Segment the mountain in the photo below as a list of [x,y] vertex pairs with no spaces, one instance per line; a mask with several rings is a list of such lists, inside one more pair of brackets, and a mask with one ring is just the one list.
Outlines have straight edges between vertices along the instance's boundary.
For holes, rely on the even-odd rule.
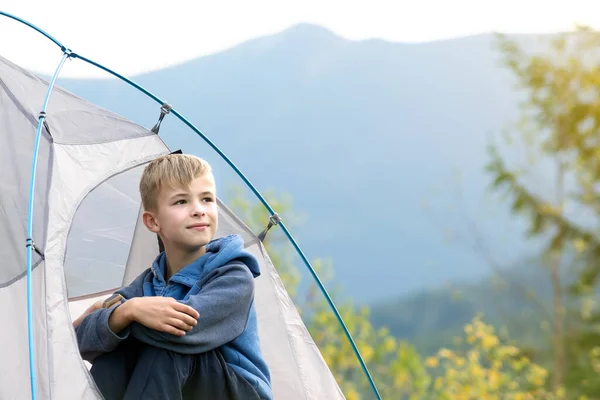
[[[370,320],[376,328],[387,327],[392,335],[409,342],[423,355],[436,353],[440,348],[465,348],[455,341],[456,337],[465,338],[465,326],[477,315],[487,324],[493,325],[496,333],[502,341],[517,344],[519,348],[538,362],[551,368],[553,327],[553,290],[547,263],[543,258],[538,257],[522,260],[514,266],[496,271],[493,275],[474,283],[456,283],[377,302],[371,305]],[[567,346],[572,346],[571,340],[587,329],[581,318],[588,300],[575,296],[570,296],[566,290],[561,293],[566,314],[565,327]],[[572,274],[578,267],[562,269],[561,281],[565,288],[574,283],[578,274]],[[600,300],[600,290],[594,290],[594,301]]]
[[[491,251],[502,256],[503,263],[522,257],[526,248],[518,221],[510,220],[507,208],[486,195],[490,178],[482,171],[487,159],[485,148],[490,134],[495,135],[516,118],[517,99],[509,74],[500,67],[493,35],[482,35],[422,44],[392,43],[380,40],[348,41],[314,25],[299,25],[275,35],[253,40],[228,50],[161,70],[131,78],[172,105],[220,147],[260,190],[273,189],[278,193],[288,193],[294,198],[294,210],[307,218],[292,232],[309,258],[320,256],[333,258],[336,282],[357,302],[370,302],[433,287],[446,282],[473,282],[490,273],[484,260],[463,241],[448,242],[445,232],[449,229],[467,234],[462,209],[479,224],[482,233],[492,245]],[[60,86],[148,127],[154,126],[160,107],[122,81],[60,79]],[[161,127],[161,135],[170,147],[203,156],[214,164],[222,188],[241,182],[213,150],[172,115],[167,116]],[[454,177],[454,169],[461,172],[460,190]],[[296,215],[282,215],[285,221],[293,221]],[[532,37],[518,37],[525,43]]]
[[[430,354],[444,347],[454,347],[454,337],[464,337],[464,328],[476,315],[480,315],[485,323],[494,325],[501,335],[507,334],[511,340],[516,340],[521,348],[540,349],[550,346],[550,324],[552,320],[552,289],[548,272],[539,261],[529,260],[516,267],[505,269],[492,276],[470,284],[453,284],[378,302],[371,306],[371,320],[376,327],[388,327],[392,335],[409,341],[417,347],[422,354]],[[577,305],[573,305],[571,309],[577,311]]]

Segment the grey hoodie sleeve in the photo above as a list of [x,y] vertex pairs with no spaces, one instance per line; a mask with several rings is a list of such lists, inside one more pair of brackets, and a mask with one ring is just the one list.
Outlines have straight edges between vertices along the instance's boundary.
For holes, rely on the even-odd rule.
[[254,277],[246,266],[241,263],[232,263],[216,269],[210,273],[198,285],[201,291],[180,302],[194,308],[199,314],[198,324],[189,332],[185,336],[181,337],[153,330],[137,323],[130,324],[131,334],[139,340],[147,344],[185,354],[198,354],[214,349],[237,338],[245,329],[254,295]]
[[[87,315],[75,329],[77,339],[80,353],[83,359],[92,362],[95,358],[104,353],[112,351],[123,341],[129,336],[129,326],[117,334],[110,329],[109,322],[110,316],[119,305],[117,303],[110,308],[97,310]],[[147,271],[137,278],[128,286],[116,292],[121,294],[125,299],[129,299],[133,297],[139,297],[143,295],[142,285]]]

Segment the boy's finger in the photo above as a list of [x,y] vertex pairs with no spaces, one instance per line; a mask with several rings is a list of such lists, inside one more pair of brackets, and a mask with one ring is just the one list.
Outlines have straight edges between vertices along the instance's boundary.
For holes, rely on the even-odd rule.
[[199,318],[199,313],[194,308],[190,307],[189,306],[188,315],[189,315],[196,320]]
[[185,313],[181,312],[178,312],[176,316],[176,317],[187,325],[188,325],[193,328],[193,327],[197,325],[197,320],[194,318]]
[[178,302],[177,304],[174,304],[176,310],[185,313],[189,315],[193,318],[198,319],[199,317],[199,313],[193,308],[184,304]]
[[173,326],[169,325],[163,325],[162,330],[167,333],[169,333],[176,336],[184,336],[186,332]]
[[178,329],[182,330],[186,332],[192,330],[193,326],[180,319],[176,318],[171,318],[166,322],[170,325]]

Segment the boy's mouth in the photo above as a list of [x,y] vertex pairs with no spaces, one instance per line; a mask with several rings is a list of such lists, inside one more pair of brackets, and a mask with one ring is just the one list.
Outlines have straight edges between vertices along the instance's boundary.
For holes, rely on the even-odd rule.
[[204,230],[210,225],[206,223],[197,223],[199,224],[195,224],[188,226],[188,229],[199,230]]

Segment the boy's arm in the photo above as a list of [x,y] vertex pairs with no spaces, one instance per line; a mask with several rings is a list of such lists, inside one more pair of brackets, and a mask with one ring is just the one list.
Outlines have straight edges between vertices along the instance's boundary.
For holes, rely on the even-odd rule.
[[126,328],[122,329],[116,333],[112,331],[109,322],[112,315],[121,315],[125,309],[117,304],[109,308],[102,308],[93,312],[85,317],[75,329],[80,353],[83,359],[91,362],[98,356],[102,354],[113,350],[124,340],[129,336],[129,330]]
[[[77,339],[80,353],[83,359],[91,362],[100,354],[112,351],[124,340],[128,337],[129,333],[128,327],[130,320],[130,316],[128,312],[129,305],[125,307],[126,302],[122,305],[116,304],[108,308],[98,308],[96,304],[91,307],[96,309],[91,311],[88,309],[83,316],[77,319],[74,324]],[[129,299],[143,295],[143,281],[146,273],[143,273],[128,286],[116,292],[122,295],[125,299]]]
[[246,266],[241,263],[232,263],[214,270],[198,293],[181,302],[195,309],[199,314],[198,323],[193,329],[182,336],[178,336],[148,328],[142,324],[134,323],[130,325],[131,334],[141,341],[154,346],[168,349],[185,354],[195,354],[209,351],[233,340],[239,336],[245,329],[254,294],[254,277]]

